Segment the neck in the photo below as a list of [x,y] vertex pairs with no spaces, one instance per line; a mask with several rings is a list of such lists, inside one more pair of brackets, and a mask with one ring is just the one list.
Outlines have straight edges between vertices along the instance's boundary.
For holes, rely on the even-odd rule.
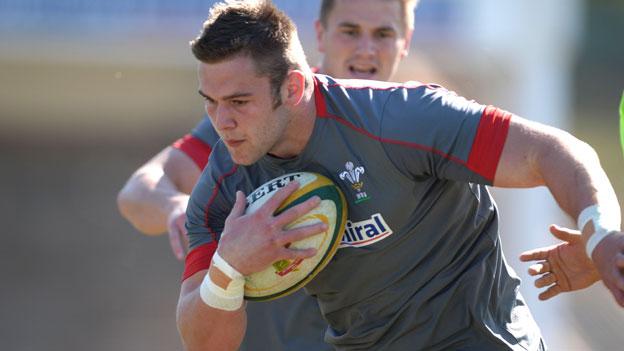
[[303,97],[297,105],[291,107],[285,112],[292,116],[283,136],[282,140],[289,141],[280,145],[276,145],[270,153],[275,156],[282,158],[292,158],[302,153],[311,137],[314,128],[316,117],[316,109],[314,97],[314,83],[311,78],[309,86],[306,89]]

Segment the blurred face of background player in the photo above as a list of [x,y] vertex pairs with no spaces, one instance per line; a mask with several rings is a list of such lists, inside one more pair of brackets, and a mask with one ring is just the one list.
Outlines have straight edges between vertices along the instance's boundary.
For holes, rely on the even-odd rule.
[[401,59],[407,55],[412,32],[408,25],[406,11],[414,11],[409,7],[404,11],[399,0],[335,0],[332,8],[327,14],[325,19],[321,18],[315,24],[316,28],[319,51],[324,54],[321,65],[321,72],[339,78],[387,80],[394,74]]
[[250,165],[268,153],[282,157],[292,156],[284,152],[288,149],[288,138],[284,137],[290,120],[287,103],[276,103],[276,99],[272,92],[270,80],[267,76],[258,76],[254,62],[249,56],[239,55],[234,58],[211,64],[200,63],[198,73],[200,94],[205,98],[205,108],[207,113],[226,146],[234,162],[243,165]]

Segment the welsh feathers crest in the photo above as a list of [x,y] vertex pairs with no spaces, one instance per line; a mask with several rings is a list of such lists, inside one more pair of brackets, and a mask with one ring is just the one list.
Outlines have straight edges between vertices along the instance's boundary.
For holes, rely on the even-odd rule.
[[346,171],[344,171],[339,174],[340,179],[348,181],[356,192],[356,199],[355,203],[359,203],[371,199],[363,190],[364,182],[360,180],[361,175],[365,174],[365,168],[362,166],[355,166],[353,162],[349,161],[345,165]]

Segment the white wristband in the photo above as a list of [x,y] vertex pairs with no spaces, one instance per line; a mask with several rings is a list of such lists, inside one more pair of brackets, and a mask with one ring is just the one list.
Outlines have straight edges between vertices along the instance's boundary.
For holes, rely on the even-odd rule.
[[582,231],[591,219],[595,230],[593,234],[592,233],[586,244],[586,253],[591,260],[593,252],[598,244],[613,231],[618,231],[620,226],[620,218],[619,213],[615,214],[610,213],[597,205],[591,205],[584,209],[579,215],[577,223],[578,228]]
[[231,279],[226,289],[224,289],[213,282],[210,276],[210,272],[207,272],[200,287],[200,297],[206,304],[214,308],[229,311],[234,311],[238,309],[242,306],[244,294],[244,288],[245,280],[243,275],[231,266],[215,252],[212,261],[212,265],[221,271]]

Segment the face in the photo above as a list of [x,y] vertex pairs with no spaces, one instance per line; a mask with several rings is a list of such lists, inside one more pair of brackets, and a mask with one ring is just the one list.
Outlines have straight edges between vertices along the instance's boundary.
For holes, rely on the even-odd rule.
[[336,0],[333,8],[329,14],[326,26],[317,21],[316,26],[319,50],[324,56],[321,67],[321,72],[338,78],[388,80],[394,74],[401,59],[407,55],[411,33],[404,27],[400,1],[369,0]]
[[282,137],[289,123],[288,113],[283,105],[273,109],[274,103],[269,78],[257,76],[252,58],[241,56],[214,64],[200,63],[198,71],[199,83],[199,93],[205,98],[205,109],[213,125],[225,144],[234,162],[243,165],[248,165],[255,162],[267,153],[277,152],[285,141]]

